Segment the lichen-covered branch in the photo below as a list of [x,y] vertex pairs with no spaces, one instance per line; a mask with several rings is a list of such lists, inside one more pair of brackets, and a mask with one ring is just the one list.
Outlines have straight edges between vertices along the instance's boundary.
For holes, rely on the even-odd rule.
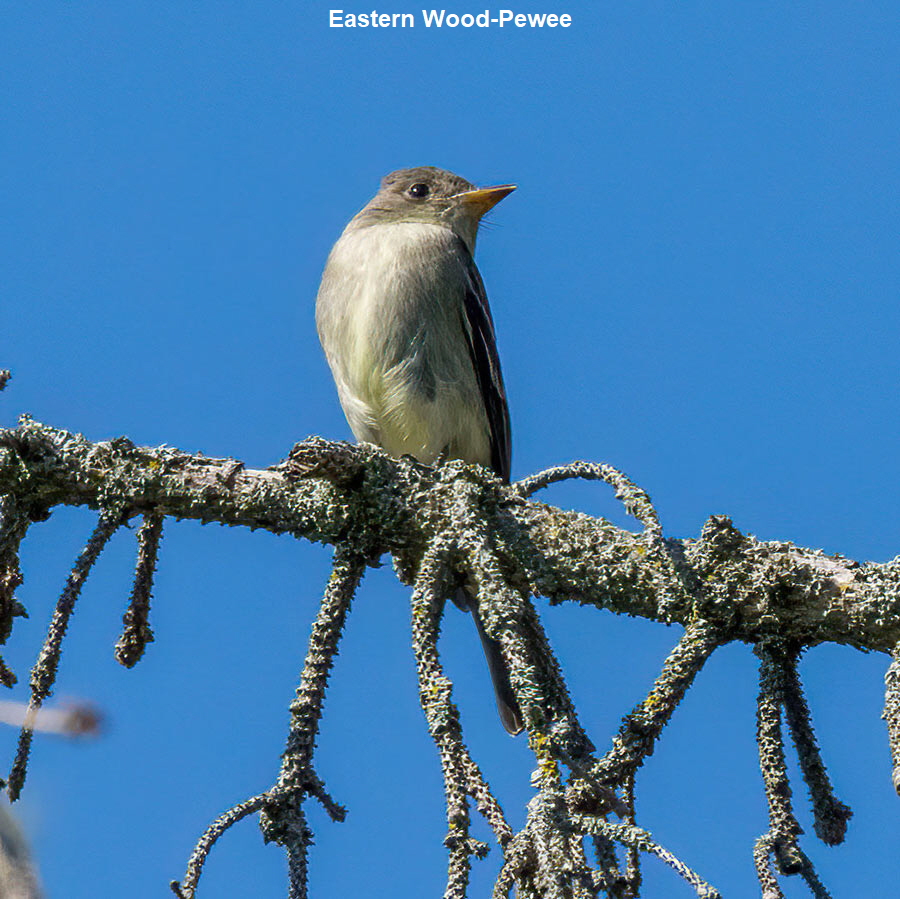
[[581,824],[590,832],[598,832],[609,838],[614,839],[637,850],[654,855],[674,870],[695,889],[697,896],[701,899],[720,899],[720,893],[713,887],[670,852],[653,840],[648,832],[629,824],[606,822],[600,822],[595,819],[587,819]]
[[313,626],[296,696],[290,707],[290,730],[278,780],[261,815],[260,826],[267,841],[275,841],[287,850],[289,862],[291,899],[307,899],[306,854],[311,838],[301,807],[307,796],[315,797],[334,821],[343,821],[346,810],[331,797],[313,767],[313,757],[328,681],[351,603],[365,571],[366,560],[354,547],[343,543],[335,553],[333,570],[325,590],[323,600]]
[[412,633],[419,685],[420,702],[425,713],[430,733],[439,751],[444,777],[448,828],[445,843],[449,854],[447,886],[444,895],[445,899],[465,899],[472,856],[483,857],[489,848],[471,836],[467,797],[474,798],[478,808],[489,824],[502,847],[512,838],[512,832],[499,805],[464,743],[459,713],[452,699],[450,682],[444,673],[437,647],[444,601],[451,587],[449,575],[453,549],[437,540],[423,560],[412,599]]
[[[23,581],[19,563],[19,547],[24,538],[31,520],[21,507],[15,496],[10,494],[0,497],[0,643],[5,643],[11,634],[14,618],[25,612],[15,599],[15,591]],[[11,687],[18,681],[14,673],[0,658],[0,685]]]
[[826,845],[836,845],[843,842],[852,810],[835,796],[813,729],[810,712],[803,691],[797,667],[799,653],[787,651],[780,662],[782,668],[781,689],[785,715],[798,756],[803,778],[808,787],[813,808],[815,833]]
[[609,465],[579,461],[568,465],[551,468],[516,483],[513,488],[521,497],[529,497],[539,490],[568,479],[600,480],[614,487],[616,498],[622,502],[627,512],[639,521],[652,535],[662,538],[662,528],[655,508],[646,492],[636,485],[621,472]]
[[704,621],[697,621],[689,626],[666,660],[661,673],[644,701],[625,718],[611,749],[596,765],[593,774],[600,781],[623,786],[652,752],[656,742],[689,687],[714,649],[724,641],[724,635]]
[[112,535],[124,521],[121,507],[113,507],[102,510],[97,526],[75,563],[60,597],[50,623],[45,641],[31,674],[31,694],[28,709],[21,732],[17,753],[9,776],[7,788],[10,800],[17,799],[24,783],[33,734],[33,720],[45,699],[50,695],[56,679],[63,640],[80,591],[98,557]]
[[[636,841],[630,836],[641,831],[635,827],[622,832],[608,823],[606,816],[625,807],[615,791],[600,781],[593,747],[579,721],[560,668],[529,598],[507,585],[493,542],[471,503],[459,505],[421,562],[413,598],[413,641],[420,681],[420,699],[442,759],[447,798],[449,870],[445,899],[465,899],[471,858],[482,855],[485,847],[470,838],[467,795],[488,797],[488,810],[499,809],[465,747],[459,713],[451,698],[451,686],[440,665],[437,644],[444,599],[457,580],[449,576],[455,558],[484,606],[486,630],[501,642],[516,696],[528,724],[529,744],[537,762],[532,781],[540,792],[530,804],[526,827],[511,839],[507,825],[495,830],[504,852],[504,863],[493,896],[506,896],[514,884],[518,895],[538,899],[588,899],[603,890],[609,895],[621,895],[622,878],[614,856],[614,844],[624,842],[631,860],[624,880],[636,896],[640,881],[636,859],[640,851],[651,852],[666,861],[690,883],[708,888],[688,867],[661,849],[649,837]],[[695,669],[718,642],[696,628],[664,673],[660,694],[667,689],[672,698],[657,727],[660,730],[695,672],[686,673],[693,655],[702,657]],[[606,839],[610,851],[594,871],[585,858],[584,837]],[[612,760],[606,769],[615,784],[630,783],[635,761]],[[473,784],[466,776],[474,770],[478,778]],[[563,767],[569,769],[568,784],[564,780]],[[657,734],[651,735],[647,755]]]
[[138,533],[138,555],[136,564],[134,584],[130,601],[123,618],[123,631],[115,647],[115,654],[118,662],[128,668],[133,667],[140,659],[148,643],[153,641],[154,637],[149,622],[150,601],[164,518],[157,513],[150,513],[145,515]]
[[[313,756],[327,680],[350,604],[366,565],[390,553],[401,581],[413,587],[412,626],[421,700],[443,768],[448,821],[448,876],[445,899],[465,899],[471,861],[489,848],[470,836],[469,801],[486,817],[504,856],[493,899],[515,893],[525,899],[634,899],[641,889],[640,855],[651,854],[668,864],[702,896],[718,895],[698,874],[666,850],[635,820],[634,778],[712,651],[727,641],[753,644],[761,658],[757,737],[770,815],[769,829],[757,843],[754,856],[764,899],[781,897],[777,874],[800,874],[815,896],[827,896],[799,842],[785,765],[782,715],[786,718],[812,799],[818,836],[829,844],[841,841],[851,812],[833,796],[796,667],[801,650],[828,641],[895,654],[886,679],[885,712],[895,765],[895,784],[900,776],[900,560],[865,565],[784,542],[763,542],[742,533],[725,517],[711,517],[697,539],[666,539],[649,496],[611,465],[579,462],[542,472],[514,485],[503,484],[488,470],[452,461],[431,468],[408,458],[394,460],[370,445],[354,446],[311,438],[294,447],[287,459],[265,470],[248,470],[239,461],[186,454],[167,446],[137,447],[125,437],[99,443],[25,419],[14,429],[0,431],[0,644],[10,637],[14,618],[23,611],[12,595],[21,580],[17,551],[28,529],[61,503],[100,510],[100,523],[67,582],[32,680],[34,710],[53,687],[62,641],[80,587],[110,535],[124,521],[141,514],[135,582],[117,655],[126,666],[135,663],[150,640],[149,603],[164,517],[171,516],[283,533],[336,546],[335,566],[316,619],[291,716],[291,729],[279,777],[270,789],[234,806],[206,829],[175,892],[193,898],[206,857],[220,836],[241,819],[259,812],[264,835],[286,849],[292,899],[306,899],[308,828],[302,803],[312,795],[339,821],[344,813],[315,774]],[[628,715],[602,758],[581,723],[532,598],[537,593],[553,604],[571,602],[684,626],[684,632],[643,701]],[[536,762],[526,825],[515,834],[464,741],[463,723],[437,650],[445,597],[463,582],[477,599],[486,632],[500,643]],[[640,533],[530,500],[535,490],[574,477],[604,481],[644,527]],[[12,796],[20,790],[32,734],[27,721],[9,785]],[[0,662],[0,684],[15,681]],[[592,843],[596,858],[589,864],[584,847]]]
[[781,641],[770,639],[760,643],[755,650],[760,660],[760,686],[757,717],[757,738],[761,768],[769,810],[770,828],[756,843],[754,858],[764,899],[779,899],[782,895],[771,860],[775,861],[778,872],[784,875],[800,875],[816,898],[827,899],[828,894],[799,842],[802,830],[793,812],[791,801],[792,791],[788,779],[781,722],[783,712],[788,722],[798,755],[801,769],[812,799],[816,833],[824,843],[834,845],[842,840],[852,811],[835,797],[814,736],[797,669],[798,649]]
[[160,514],[267,530],[334,544],[350,537],[375,555],[387,552],[417,560],[461,493],[476,497],[484,527],[491,532],[504,576],[512,587],[541,594],[553,602],[575,601],[626,614],[687,625],[700,617],[728,631],[732,639],[754,642],[769,633],[805,646],[829,641],[889,654],[900,640],[900,560],[865,565],[784,542],[764,542],[738,532],[726,517],[711,518],[698,539],[658,541],[649,534],[634,534],[587,515],[526,501],[483,470],[452,461],[436,470],[407,459],[392,460],[375,447],[330,443],[314,437],[297,446],[296,459],[266,470],[249,470],[232,460],[185,454],[169,447],[139,448],[125,438],[99,443],[25,419],[17,428],[0,432],[0,493],[45,509],[58,504],[98,507],[110,502],[120,503],[135,514],[156,509]]
[[345,810],[331,798],[311,765],[327,684],[349,608],[365,569],[365,560],[353,549],[343,544],[336,552],[334,564],[312,632],[296,696],[291,705],[291,723],[279,778],[272,788],[234,806],[216,819],[201,836],[189,860],[185,876],[181,882],[173,881],[170,885],[174,893],[182,899],[193,899],[207,858],[214,845],[224,833],[249,815],[260,813],[260,825],[266,840],[281,844],[287,852],[290,881],[290,899],[307,899],[307,852],[312,836],[306,822],[303,804],[308,795],[318,799],[334,821],[344,820]]
[[886,721],[892,761],[892,782],[896,791],[900,795],[900,642],[893,649],[891,663],[885,675],[885,703],[882,717]]
[[785,874],[797,874],[802,866],[797,839],[802,831],[792,809],[791,798],[792,793],[787,773],[781,724],[783,697],[781,674],[771,649],[764,644],[757,648],[760,659],[760,689],[758,698],[757,735],[761,769],[769,808],[771,847],[781,872]]

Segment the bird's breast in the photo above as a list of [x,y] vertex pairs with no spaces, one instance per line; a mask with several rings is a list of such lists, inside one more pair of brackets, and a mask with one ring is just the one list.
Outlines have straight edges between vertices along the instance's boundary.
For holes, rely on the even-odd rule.
[[347,230],[335,246],[328,262],[317,306],[317,318],[324,342],[344,347],[345,364],[365,369],[390,369],[405,361],[408,369],[418,357],[430,369],[441,368],[440,349],[452,337],[447,332],[458,326],[458,314],[462,285],[447,257],[453,235],[447,228],[421,223],[392,223]]
[[447,228],[421,223],[394,223],[347,229],[331,252],[317,300],[317,323],[322,343],[335,377],[346,415],[357,438],[381,444],[393,455],[408,453],[429,462],[448,446],[463,443],[453,455],[482,462],[488,438],[484,413],[462,329],[462,305],[465,292],[465,270],[455,251],[455,235]]

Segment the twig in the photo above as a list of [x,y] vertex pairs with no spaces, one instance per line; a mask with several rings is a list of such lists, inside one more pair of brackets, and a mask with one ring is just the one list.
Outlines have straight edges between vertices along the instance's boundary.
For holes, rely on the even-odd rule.
[[598,833],[625,845],[655,856],[665,863],[694,888],[700,899],[720,899],[720,893],[669,851],[655,841],[649,833],[641,828],[628,824],[603,821],[589,816],[577,816],[573,821],[587,833]]
[[[366,559],[348,545],[340,545],[336,551],[333,568],[310,637],[299,685],[290,707],[291,717],[290,728],[277,788],[283,790],[304,790],[319,799],[334,820],[342,820],[345,813],[327,794],[317,777],[310,778],[312,760],[329,676],[338,650],[338,646],[352,601],[366,568]],[[265,831],[267,838],[279,840],[276,822],[268,824],[276,829]]]
[[[20,507],[15,496],[11,494],[0,498],[0,643],[5,643],[11,634],[14,618],[26,614],[23,608],[15,598],[15,591],[23,582],[19,561],[19,547],[32,520]],[[17,681],[16,675],[0,659],[0,684],[11,688]]]
[[266,841],[275,841],[284,847],[288,856],[291,899],[307,899],[307,849],[312,839],[302,806],[305,796],[316,797],[334,820],[343,820],[346,812],[328,794],[311,765],[327,682],[349,608],[365,569],[365,557],[343,545],[336,550],[333,567],[312,632],[296,696],[291,705],[291,725],[279,779],[271,789],[234,806],[222,815],[203,833],[191,855],[182,883],[172,880],[171,889],[182,899],[193,899],[208,855],[216,841],[231,827],[250,814],[260,812],[260,825]]
[[900,642],[894,646],[891,663],[885,675],[885,702],[882,717],[886,722],[887,726],[892,763],[892,783],[896,792],[900,795]]
[[[642,879],[639,848],[635,845],[627,846],[626,860],[627,864],[625,874],[629,899],[639,896]],[[631,772],[625,779],[623,786],[623,799],[627,809],[627,813],[625,817],[625,823],[631,826],[635,826],[635,773]]]
[[229,829],[244,818],[258,811],[271,799],[270,794],[266,792],[250,798],[233,807],[218,817],[207,829],[196,844],[188,863],[185,876],[181,882],[171,880],[170,885],[173,892],[181,899],[192,899],[206,860],[212,848],[220,837]]
[[695,678],[711,654],[725,640],[725,635],[704,621],[698,621],[689,625],[665,661],[662,670],[645,700],[626,716],[610,750],[595,764],[594,773],[599,781],[615,784],[624,783],[653,752],[656,741]]
[[129,605],[123,617],[123,630],[116,644],[115,653],[116,660],[125,667],[131,668],[140,660],[148,643],[155,639],[148,621],[154,576],[163,524],[163,515],[148,513],[144,517],[137,536],[138,548],[134,582]]
[[598,832],[591,835],[595,857],[598,867],[594,874],[594,879],[598,889],[605,890],[608,896],[624,899],[632,899],[628,885],[627,875],[620,870],[614,843],[608,835]]
[[569,479],[601,480],[614,488],[616,497],[624,506],[626,511],[642,524],[646,530],[661,538],[662,528],[656,511],[648,494],[620,471],[607,464],[576,461],[567,465],[552,467],[522,480],[513,485],[513,489],[521,496],[526,498],[554,483]]
[[[773,857],[777,858],[777,851],[778,838],[769,830],[756,841],[753,854],[754,863],[761,888],[761,899],[784,899],[784,895],[778,883],[776,874],[771,863]],[[797,871],[803,878],[815,899],[831,899],[831,895],[819,879],[810,860],[798,845],[797,850],[799,866]]]
[[784,899],[778,880],[771,863],[775,840],[775,836],[769,831],[758,838],[754,846],[753,856],[754,864],[761,889],[761,899]]
[[791,789],[787,773],[781,724],[781,709],[783,702],[782,674],[773,648],[767,643],[756,646],[756,652],[760,659],[759,690],[757,713],[757,736],[760,764],[768,804],[772,841],[771,845],[781,872],[785,874],[799,873],[803,866],[797,842],[798,836],[803,832],[794,814],[791,803]]
[[798,653],[793,652],[787,654],[782,661],[782,690],[785,716],[790,729],[804,779],[809,789],[813,808],[815,832],[822,841],[830,846],[843,842],[852,810],[835,796],[812,726],[809,709],[803,692],[797,668]]
[[540,776],[541,792],[528,803],[528,817],[526,827],[537,863],[529,879],[535,894],[542,899],[594,899],[594,874],[586,862],[582,835],[590,831],[578,827],[578,820],[571,817],[565,803],[561,785],[545,771]]
[[95,529],[76,562],[59,599],[41,651],[31,673],[31,694],[28,711],[20,736],[17,753],[10,773],[7,788],[10,801],[15,801],[20,794],[25,779],[33,732],[33,719],[43,702],[51,693],[56,677],[61,651],[61,646],[69,621],[82,587],[94,564],[110,538],[125,520],[122,507],[103,509]]
[[452,684],[443,671],[437,647],[445,598],[452,586],[448,573],[454,548],[437,539],[426,553],[420,566],[412,601],[412,636],[418,676],[420,701],[426,716],[430,733],[439,751],[443,772],[447,810],[448,832],[444,842],[449,852],[447,885],[444,899],[465,899],[472,855],[483,856],[487,847],[471,838],[467,795],[475,798],[479,810],[488,822],[501,845],[510,841],[512,834],[501,809],[479,769],[464,744],[458,710],[452,699]]
[[583,769],[588,763],[594,747],[579,721],[561,669],[531,602],[523,590],[510,587],[482,517],[477,514],[477,504],[471,501],[455,510],[454,522],[470,582],[476,591],[486,633],[500,643],[510,674],[511,684],[529,731],[531,749],[538,755],[548,752],[574,769]]
[[800,873],[810,890],[815,899],[831,899],[831,895],[817,875],[811,861],[801,848],[799,851],[803,864]]

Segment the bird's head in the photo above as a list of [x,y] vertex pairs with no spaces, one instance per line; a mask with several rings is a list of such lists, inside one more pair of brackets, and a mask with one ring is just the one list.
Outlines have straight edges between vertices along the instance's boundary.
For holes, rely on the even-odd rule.
[[443,226],[453,230],[473,252],[478,227],[482,216],[516,188],[510,184],[484,188],[479,188],[457,175],[435,167],[425,166],[394,171],[383,178],[380,190],[353,220],[359,227],[384,223],[419,222]]

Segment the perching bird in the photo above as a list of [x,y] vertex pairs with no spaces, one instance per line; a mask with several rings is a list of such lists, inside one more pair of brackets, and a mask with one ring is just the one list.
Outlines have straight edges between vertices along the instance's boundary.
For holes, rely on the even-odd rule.
[[[510,476],[510,423],[491,315],[484,286],[472,257],[480,218],[516,187],[508,185],[479,189],[459,176],[432,166],[399,170],[385,176],[375,197],[351,220],[329,255],[317,298],[316,317],[319,336],[335,380],[343,410],[356,439],[380,445],[393,457],[408,454],[429,465],[442,455],[488,466],[507,482]],[[461,588],[455,600],[473,614],[491,674],[502,724],[511,735],[522,731],[522,719],[498,643],[485,633],[474,594]]]

